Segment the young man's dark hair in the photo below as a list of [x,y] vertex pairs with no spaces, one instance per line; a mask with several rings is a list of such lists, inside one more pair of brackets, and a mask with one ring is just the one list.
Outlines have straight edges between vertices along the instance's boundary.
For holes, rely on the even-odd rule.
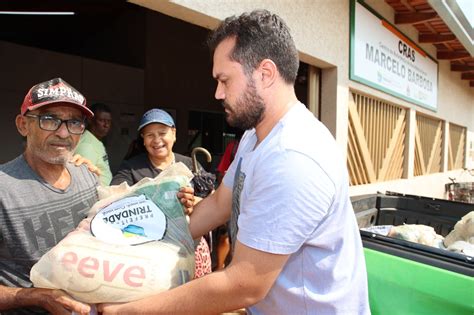
[[277,15],[273,14],[266,10],[257,10],[249,13],[245,13],[238,17],[234,16],[228,17],[224,21],[209,37],[208,42],[212,57],[217,46],[224,40],[230,37],[235,37],[236,41],[235,47],[230,57],[235,61],[241,63],[248,75],[265,59],[271,59],[276,65],[283,79],[290,84],[294,84],[296,78],[299,65],[299,60],[298,53],[288,27],[284,21]]

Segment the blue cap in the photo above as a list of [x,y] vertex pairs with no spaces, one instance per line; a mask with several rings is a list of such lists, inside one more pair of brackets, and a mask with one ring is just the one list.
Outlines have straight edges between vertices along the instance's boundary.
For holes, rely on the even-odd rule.
[[139,131],[144,127],[152,123],[158,123],[166,125],[170,127],[175,127],[175,124],[173,119],[166,111],[159,109],[154,108],[149,110],[142,116],[138,130]]

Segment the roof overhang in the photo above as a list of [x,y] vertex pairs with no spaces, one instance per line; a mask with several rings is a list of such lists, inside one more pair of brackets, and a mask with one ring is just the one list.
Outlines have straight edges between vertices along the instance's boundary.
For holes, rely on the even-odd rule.
[[468,81],[470,86],[474,88],[474,30],[458,5],[455,0],[384,0],[395,10],[395,15],[394,20],[396,25],[412,25],[418,32],[418,43],[432,43],[437,49],[436,59],[449,61],[451,66],[451,71],[460,72],[462,80]]

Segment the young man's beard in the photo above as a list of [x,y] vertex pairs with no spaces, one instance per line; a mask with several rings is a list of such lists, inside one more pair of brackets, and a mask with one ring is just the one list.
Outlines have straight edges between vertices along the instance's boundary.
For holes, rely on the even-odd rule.
[[247,130],[256,127],[258,123],[260,123],[264,117],[265,105],[262,98],[257,93],[253,79],[249,78],[247,86],[243,94],[241,95],[233,106],[229,106],[224,100],[223,105],[228,111],[226,114],[226,118],[229,125],[243,130]]

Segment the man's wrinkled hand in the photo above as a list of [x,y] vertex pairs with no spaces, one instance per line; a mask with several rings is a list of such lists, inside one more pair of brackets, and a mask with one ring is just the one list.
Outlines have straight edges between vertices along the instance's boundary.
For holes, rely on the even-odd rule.
[[38,299],[40,303],[38,304],[52,314],[67,314],[69,315],[73,312],[85,315],[89,314],[91,309],[89,305],[80,302],[74,299],[62,290],[42,289],[34,289]]
[[85,164],[88,168],[90,172],[94,173],[98,176],[102,175],[101,174],[101,172],[98,167],[97,167],[88,159],[78,154],[75,154],[70,161],[72,163],[76,166],[81,166],[79,165]]
[[90,218],[85,218],[87,219],[83,219],[79,224],[76,229],[76,231],[90,231],[90,224],[92,219]]

